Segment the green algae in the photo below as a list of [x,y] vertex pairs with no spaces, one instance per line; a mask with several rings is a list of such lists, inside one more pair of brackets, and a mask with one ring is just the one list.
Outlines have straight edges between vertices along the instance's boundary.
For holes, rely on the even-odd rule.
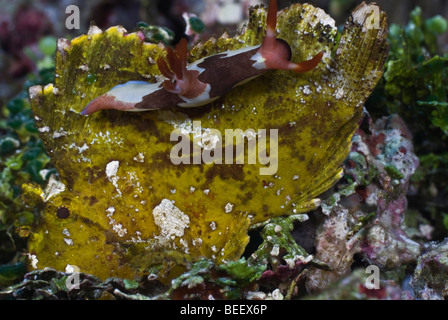
[[259,280],[265,270],[265,266],[251,264],[244,258],[234,261],[230,261],[226,264],[222,264],[216,265],[213,261],[206,259],[202,259],[192,264],[191,269],[172,280],[171,287],[165,295],[178,299],[193,298],[205,298],[210,299],[210,297],[217,299],[221,298],[232,299],[241,299],[247,292],[249,287]]
[[447,89],[448,77],[448,55],[438,43],[438,37],[444,37],[448,30],[446,17],[436,16],[425,20],[421,9],[417,7],[410,14],[409,24],[402,26],[391,24],[389,34],[390,54],[386,64],[384,76],[368,101],[365,106],[373,116],[397,113],[404,119],[412,133],[416,153],[420,161],[420,165],[412,180],[413,187],[416,191],[414,206],[426,216],[436,222],[432,224],[437,230],[433,233],[437,237],[446,237],[446,230],[438,227],[443,226],[443,214],[448,210],[444,200],[448,191],[448,173],[447,169],[448,157],[446,150],[448,135],[448,93]]
[[149,42],[154,43],[162,42],[167,45],[171,44],[174,40],[175,35],[173,31],[165,27],[154,26],[150,25],[143,21],[142,21],[137,24],[138,29],[142,32],[145,37],[145,41]]
[[[137,114],[112,111],[99,112],[87,118],[78,114],[90,100],[106,92],[117,84],[132,80],[155,81],[160,72],[154,62],[164,53],[163,46],[142,42],[138,34],[127,34],[118,26],[102,32],[93,26],[88,34],[69,41],[60,38],[56,60],[56,76],[54,84],[30,88],[30,95],[38,129],[45,146],[59,174],[60,182],[54,180],[45,190],[35,185],[25,185],[25,200],[44,208],[38,221],[33,227],[29,242],[30,268],[52,267],[63,271],[68,263],[104,279],[111,276],[131,278],[148,272],[152,265],[165,265],[160,272],[167,278],[172,278],[193,262],[204,257],[220,263],[239,259],[248,241],[247,231],[250,226],[284,214],[307,212],[319,206],[321,202],[317,197],[337,182],[342,174],[341,164],[348,155],[351,138],[362,115],[362,105],[379,80],[388,51],[386,18],[382,13],[379,29],[366,28],[370,6],[361,5],[347,22],[339,41],[334,21],[321,10],[308,5],[296,4],[280,13],[278,19],[279,37],[289,42],[293,51],[293,61],[303,61],[322,49],[325,53],[323,60],[315,70],[303,75],[280,71],[273,71],[236,89],[215,103],[201,108],[161,110]],[[192,121],[201,121],[200,139],[207,138],[207,129],[274,129],[278,130],[278,170],[274,176],[260,176],[259,170],[264,164],[203,164],[174,166],[170,160],[170,134],[174,130],[192,133]],[[193,47],[190,56],[191,61],[219,52],[259,44],[263,38],[266,12],[262,7],[251,10],[251,18],[243,33],[233,38],[221,37]],[[68,217],[60,218],[57,213],[62,208],[69,213]],[[95,74],[95,81],[86,81],[90,74]]]
[[300,214],[298,215],[292,215],[286,218],[281,217],[270,219],[263,228],[261,234],[263,241],[256,251],[251,256],[249,260],[252,264],[268,264],[274,269],[284,261],[292,269],[297,261],[306,261],[312,257],[301,247],[297,243],[291,235],[291,231],[293,230],[295,221],[305,221],[309,218],[306,215]]
[[53,169],[34,122],[34,118],[28,98],[28,90],[30,86],[47,83],[54,80],[54,63],[52,58],[55,52],[54,47],[56,42],[54,38],[48,37],[37,43],[42,55],[42,63],[38,63],[36,74],[29,74],[22,90],[2,107],[0,118],[0,241],[0,287],[13,282],[22,277],[26,270],[26,238],[30,227],[35,221],[36,209],[28,207],[22,202],[22,183],[34,183],[44,186],[50,175],[56,173]]

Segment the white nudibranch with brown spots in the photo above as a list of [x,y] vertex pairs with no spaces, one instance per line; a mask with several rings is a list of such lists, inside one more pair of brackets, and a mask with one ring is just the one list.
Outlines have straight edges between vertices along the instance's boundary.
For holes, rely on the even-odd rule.
[[106,93],[92,100],[81,113],[86,116],[102,109],[113,109],[125,111],[142,111],[166,108],[170,108],[174,106],[187,107],[198,107],[214,101],[226,94],[232,89],[263,74],[268,70],[291,70],[301,74],[314,69],[322,59],[323,52],[319,52],[312,59],[299,63],[291,62],[291,48],[287,42],[276,38],[275,33],[277,18],[277,0],[270,0],[267,18],[267,28],[265,37],[261,45],[253,46],[212,55],[201,59],[190,64],[187,64],[188,51],[186,39],[182,39],[175,49],[167,48],[166,58],[159,58],[157,62],[159,70],[163,76],[161,81],[154,83],[150,83],[143,81],[130,81],[116,86]]

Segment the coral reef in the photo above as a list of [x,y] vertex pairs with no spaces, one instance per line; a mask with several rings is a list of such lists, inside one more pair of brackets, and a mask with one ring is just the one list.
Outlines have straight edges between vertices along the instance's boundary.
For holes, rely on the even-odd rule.
[[447,271],[448,263],[448,254],[447,239],[444,242],[436,244],[430,244],[425,248],[426,252],[419,257],[418,262],[411,284],[415,292],[416,298],[428,300],[446,300],[448,296],[448,269]]
[[337,185],[337,190],[327,202],[322,205],[322,211],[329,216],[317,227],[316,240],[316,258],[328,265],[331,270],[327,271],[315,268],[307,274],[307,287],[310,292],[322,291],[328,284],[348,274],[354,261],[354,255],[359,254],[368,264],[375,265],[385,270],[392,269],[415,262],[420,252],[420,245],[407,235],[403,222],[407,206],[406,195],[411,177],[418,166],[418,160],[414,153],[410,133],[401,119],[397,115],[377,120],[368,127],[368,134],[360,129],[353,138],[352,150],[345,163],[345,180]]
[[448,205],[446,201],[448,189],[448,177],[446,167],[448,156],[446,151],[448,120],[448,93],[446,84],[448,80],[448,54],[443,52],[438,44],[438,36],[448,33],[448,21],[440,16],[436,16],[425,20],[421,9],[417,7],[411,13],[409,22],[406,26],[391,25],[389,38],[391,45],[391,50],[385,70],[384,76],[365,106],[374,117],[397,113],[402,117],[412,132],[415,151],[420,161],[420,166],[412,180],[412,193],[409,198],[413,205],[426,219],[430,219],[434,228],[434,237],[440,240],[447,235],[443,220],[448,209]]

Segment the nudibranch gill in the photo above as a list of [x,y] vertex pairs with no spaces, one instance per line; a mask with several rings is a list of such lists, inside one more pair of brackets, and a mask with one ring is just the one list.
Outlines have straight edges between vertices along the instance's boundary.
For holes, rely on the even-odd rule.
[[270,0],[267,18],[267,30],[262,44],[216,54],[201,59],[190,64],[187,64],[188,53],[187,42],[185,38],[180,41],[174,50],[168,47],[166,57],[156,60],[159,70],[163,76],[161,81],[154,83],[150,83],[143,81],[130,81],[116,86],[106,93],[92,100],[81,113],[86,116],[102,109],[114,109],[124,111],[142,111],[166,108],[171,108],[175,106],[186,107],[196,107],[205,105],[214,101],[226,94],[232,89],[263,74],[268,70],[291,70],[297,73],[303,73],[314,69],[322,59],[323,52],[319,52],[312,59],[298,63],[291,62],[292,55],[290,46],[286,41],[276,38],[275,31],[277,20],[277,0]]

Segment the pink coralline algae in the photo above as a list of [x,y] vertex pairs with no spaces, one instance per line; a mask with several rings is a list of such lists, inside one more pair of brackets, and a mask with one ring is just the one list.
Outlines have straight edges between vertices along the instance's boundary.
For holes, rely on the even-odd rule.
[[20,8],[17,8],[12,17],[4,13],[0,15],[0,44],[3,49],[14,57],[14,59],[10,64],[8,73],[13,76],[21,76],[31,71],[33,67],[33,65],[29,58],[24,54],[23,49],[27,46],[35,44],[44,35],[48,34],[53,30],[50,21],[44,13],[36,9],[29,7],[24,7]]
[[368,128],[359,129],[352,141],[352,150],[345,164],[344,170],[345,176],[336,187],[336,191],[322,206],[322,212],[329,216],[318,226],[315,241],[316,253],[315,257],[329,266],[331,270],[327,271],[312,267],[307,278],[306,286],[309,292],[319,292],[333,282],[349,274],[356,254],[368,265],[375,265],[384,270],[396,268],[409,263],[415,263],[421,249],[420,245],[408,236],[403,225],[407,204],[406,194],[408,190],[410,178],[418,166],[418,160],[413,151],[411,136],[405,124],[399,116],[394,115],[377,120],[374,124],[367,116]]
[[411,284],[414,290],[416,298],[428,300],[439,300],[448,299],[448,239],[444,239],[446,240],[439,244],[433,243],[423,250],[427,251],[419,257],[417,267],[414,273]]

